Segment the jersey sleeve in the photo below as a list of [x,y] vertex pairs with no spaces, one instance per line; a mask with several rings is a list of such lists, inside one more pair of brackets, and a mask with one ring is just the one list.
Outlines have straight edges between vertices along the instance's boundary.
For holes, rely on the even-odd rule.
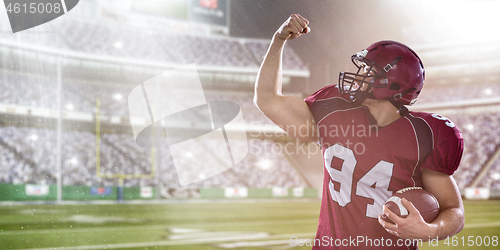
[[340,96],[340,93],[338,88],[337,85],[330,85],[320,89],[308,97],[303,100],[308,104],[309,108],[310,106],[311,108],[312,104],[318,100],[320,100],[338,96]]
[[456,171],[460,163],[462,157],[464,144],[462,134],[455,124],[448,119],[439,115],[433,114],[427,120],[432,129],[434,139],[433,148],[421,166],[421,168],[426,168],[432,170],[437,171],[451,175]]

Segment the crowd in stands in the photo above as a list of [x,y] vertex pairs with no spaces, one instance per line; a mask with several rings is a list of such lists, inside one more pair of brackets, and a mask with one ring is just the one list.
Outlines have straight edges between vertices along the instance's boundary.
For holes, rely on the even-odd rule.
[[[302,70],[306,67],[290,46],[285,46],[283,54],[283,65],[284,69],[298,70]],[[249,41],[245,43],[246,47],[250,50],[253,56],[260,62],[264,57],[268,47],[268,42]]]
[[[140,29],[116,24],[90,22],[85,20],[66,18],[53,20],[45,26],[43,32],[36,33],[28,35],[18,34],[10,36],[1,36],[0,40],[12,41],[20,45],[34,46],[62,51],[80,52],[88,56],[95,56],[127,59],[152,63],[172,63],[182,65],[194,63],[198,65],[224,67],[258,68],[269,45],[270,40],[255,40],[249,41],[245,39],[200,35],[193,35],[152,30],[145,31]],[[289,45],[284,52],[283,69],[288,70],[307,70],[306,66]]]
[[[96,135],[87,131],[64,131],[62,136],[61,161],[62,181],[63,185],[106,186],[117,186],[117,175],[123,174],[133,178],[125,179],[124,186],[153,186],[160,185],[167,188],[179,187],[178,172],[173,162],[169,148],[151,149],[138,146],[131,134],[121,134],[103,133],[100,139],[99,150],[96,149]],[[55,184],[57,172],[57,157],[56,130],[50,129],[4,126],[0,126],[0,174],[0,183],[21,184],[25,183],[46,184]],[[249,153],[245,159],[232,168],[212,177],[189,185],[188,187],[305,187],[305,183],[286,159],[282,152],[268,150],[273,145],[257,139],[251,139],[248,147]],[[177,161],[186,161],[190,164],[202,161],[206,164],[219,165],[221,160],[208,149],[206,155],[194,160],[190,155],[175,156]],[[260,167],[259,162],[264,155],[273,161],[264,168]],[[216,141],[208,139],[201,143],[207,149],[215,147]],[[190,171],[192,181],[200,179],[199,172]],[[99,155],[99,166],[96,165],[97,151]],[[233,150],[244,150],[244,148],[236,148]],[[99,167],[100,175],[95,172]]]
[[[128,95],[134,86],[131,86],[120,89],[110,84],[103,84],[97,87],[93,85],[71,80],[64,80],[62,85],[61,106],[64,111],[74,111],[92,114],[96,112],[96,96],[100,99],[99,112],[103,115],[108,115],[129,118],[128,101]],[[57,109],[57,99],[52,97],[57,96],[56,78],[50,77],[46,77],[3,72],[0,71],[0,86],[3,90],[0,94],[0,104],[10,104],[30,107],[45,108],[55,110]],[[253,103],[253,93],[234,93],[228,94],[217,92],[205,91],[205,97],[207,102],[214,101],[230,101],[239,104],[244,118],[247,123],[260,124],[272,124],[257,108]],[[181,103],[185,97],[178,95],[176,100]]]
[[[55,159],[55,130],[17,127],[2,127],[0,137],[2,168],[2,182],[13,183],[31,182],[42,183],[54,183],[55,179],[54,167]],[[458,125],[462,132],[466,143],[461,166],[454,176],[460,188],[469,186],[483,167],[500,145],[500,134],[499,127],[500,113],[479,113],[455,115],[448,117]],[[65,185],[88,185],[98,183],[104,185],[115,185],[117,180],[110,178],[98,178],[95,174],[95,135],[88,131],[65,131],[63,137],[63,172]],[[101,144],[101,173],[117,173],[146,175],[151,173],[151,152],[138,146],[131,134],[119,134],[103,133]],[[0,95],[1,104],[10,104],[51,109],[57,108],[57,101],[50,96],[56,96],[54,78],[1,72],[0,77],[0,85],[4,90]],[[62,93],[62,108],[85,113],[92,113],[96,111],[95,103],[92,92],[98,91],[101,98],[101,114],[114,115],[121,117],[128,117],[127,92],[115,92],[113,85],[102,85],[98,87],[78,82],[64,81]],[[296,178],[296,174],[267,175],[263,169],[255,175],[250,174],[258,161],[258,156],[251,154],[237,167],[217,176],[195,184],[193,186],[241,185],[250,185],[259,187],[277,185],[287,185],[289,180]],[[246,124],[272,124],[252,103],[253,93],[228,93],[208,91],[204,94],[207,101],[229,101],[239,104]],[[162,160],[158,164],[159,182],[169,188],[179,184],[169,150],[158,150],[157,155]],[[493,97],[500,95],[500,91],[497,85],[489,84],[479,88],[472,86],[460,86],[458,93],[468,93],[454,98],[458,100],[466,100],[472,95],[480,99],[485,95]],[[277,159],[274,166],[284,173],[295,173],[294,169],[284,157],[279,155],[269,159]],[[488,183],[494,186],[499,185],[495,173],[500,172],[497,161],[481,184]],[[154,179],[127,179],[125,185],[154,184]],[[426,88],[426,95],[421,96],[438,95],[445,87]],[[300,178],[292,182],[297,185],[303,185]],[[264,149],[267,144],[258,142],[252,145],[261,145]],[[426,99],[421,99],[419,103],[426,103]],[[179,97],[179,103],[184,98]]]
[[478,187],[485,187],[496,190],[500,190],[500,158],[497,158],[493,164],[493,166],[487,171],[485,176],[482,178],[478,184]]
[[[50,129],[4,126],[0,130],[0,153],[1,168],[0,183],[56,183],[56,130]],[[272,141],[251,138],[249,142],[249,155],[235,167],[216,176],[190,185],[195,187],[226,186],[246,186],[257,187],[306,185],[282,153],[275,154]],[[489,159],[500,146],[500,133],[499,128],[500,113],[486,113],[473,115],[458,115],[449,117],[461,129],[466,143],[461,164],[454,176],[460,188],[469,186]],[[116,179],[96,176],[96,135],[88,131],[64,131],[62,138],[62,157],[63,185],[116,185]],[[152,171],[152,149],[142,148],[136,144],[132,134],[103,133],[101,136],[100,151],[101,174],[151,175]],[[157,149],[153,154],[158,158],[154,163],[157,177],[150,179],[126,179],[125,185],[135,186],[161,184],[169,188],[180,186],[169,149]],[[486,185],[498,186],[500,183],[495,174],[500,172],[498,159],[481,184]],[[273,163],[265,169],[259,167],[259,163],[264,157]],[[218,164],[217,160],[206,156],[203,161],[212,160],[211,164]],[[211,148],[214,141],[207,140],[204,147]],[[189,159],[185,161],[194,161],[198,159]]]
[[[460,166],[454,176],[460,188],[464,188],[470,186],[479,173],[500,145],[500,131],[498,128],[500,125],[500,113],[478,113],[480,114],[468,115],[456,115],[448,117],[461,129],[464,140],[464,152]],[[499,172],[498,166],[494,165],[494,170],[496,167],[496,172]],[[494,172],[492,172],[488,178],[492,178]]]
[[499,98],[500,96],[500,84],[490,83],[475,83],[471,84],[452,84],[453,88],[453,93],[443,95],[443,93],[446,93],[450,92],[450,84],[437,85],[439,84],[431,84],[424,86],[423,90],[421,95],[419,95],[418,104],[424,104],[441,102],[452,102],[465,101],[474,99]]

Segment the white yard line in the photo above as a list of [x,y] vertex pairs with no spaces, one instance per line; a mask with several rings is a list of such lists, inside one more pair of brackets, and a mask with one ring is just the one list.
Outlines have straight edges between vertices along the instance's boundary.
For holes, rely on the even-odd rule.
[[300,238],[309,237],[314,237],[314,233],[289,234],[273,235],[270,236],[268,233],[254,233],[250,234],[244,234],[232,236],[211,238],[197,239],[186,241],[182,240],[170,241],[144,242],[134,243],[106,244],[100,245],[75,246],[63,247],[33,248],[27,249],[16,249],[19,250],[79,250],[102,249],[130,248],[147,247],[160,246],[179,245],[183,245],[202,244],[223,242],[232,241],[246,240],[253,239],[264,239],[268,240],[277,239],[281,239],[280,244],[283,242],[285,243],[290,242],[290,237],[293,236]]
[[498,222],[493,222],[479,223],[469,224],[465,224],[464,228],[466,229],[471,228],[481,228],[496,227],[500,227],[500,221],[496,221]]
[[250,247],[260,247],[278,245],[290,245],[290,247],[292,247],[290,239],[283,239],[279,240],[275,240],[257,241],[253,241],[249,242],[249,241],[240,242],[226,243],[221,243],[214,246],[216,246],[222,248],[229,248]]
[[[0,231],[0,235],[19,235],[42,234],[51,234],[58,233],[62,234],[83,233],[88,233],[112,231],[130,231],[159,230],[173,228],[177,227],[182,228],[197,228],[201,227],[206,228],[211,228],[222,227],[235,224],[231,222],[224,222],[222,223],[214,223],[192,224],[161,225],[146,226],[144,225],[130,226],[102,227],[89,229],[85,228],[69,228],[47,229],[18,230]],[[299,220],[269,221],[253,221],[243,223],[246,225],[263,225],[270,224],[274,225],[279,224],[288,224],[311,223],[317,223],[317,219],[301,219]],[[466,224],[464,228],[477,228],[500,227],[500,221],[496,222],[492,222],[478,223]]]
[[[219,223],[205,223],[201,224],[197,223],[175,224],[169,225],[157,225],[149,226],[145,225],[129,226],[121,226],[101,227],[88,229],[86,228],[65,228],[43,229],[16,230],[0,231],[0,235],[17,235],[40,234],[49,234],[60,233],[64,234],[81,233],[88,233],[112,231],[132,231],[157,230],[173,228],[211,228],[224,227],[234,225],[234,222],[223,222]],[[265,225],[294,224],[308,223],[313,224],[317,224],[317,219],[298,219],[296,220],[284,220],[276,221],[272,220],[260,221],[238,222],[246,225]]]

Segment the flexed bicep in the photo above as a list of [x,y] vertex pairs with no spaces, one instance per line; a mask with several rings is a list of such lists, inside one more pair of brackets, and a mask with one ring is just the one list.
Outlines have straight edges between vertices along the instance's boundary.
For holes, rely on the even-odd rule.
[[258,108],[272,121],[290,135],[301,140],[312,142],[318,142],[318,137],[316,123],[312,114],[306,102],[298,97],[292,96],[280,96],[274,99],[266,105],[262,106]]
[[282,60],[283,50],[286,40],[293,39],[301,35],[310,31],[308,25],[310,21],[297,14],[293,14],[284,22],[276,32],[273,38],[259,70],[255,85],[255,90],[254,103],[266,116],[290,135],[306,141],[317,141],[316,127],[313,116],[306,102],[298,97],[290,96],[283,96],[282,91]]

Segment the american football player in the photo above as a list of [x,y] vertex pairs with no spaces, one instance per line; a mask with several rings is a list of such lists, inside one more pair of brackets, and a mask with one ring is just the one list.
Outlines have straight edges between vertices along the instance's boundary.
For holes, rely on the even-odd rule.
[[[394,41],[379,41],[354,54],[351,58],[357,72],[340,72],[338,84],[324,87],[305,99],[282,95],[281,70],[283,48],[287,40],[294,39],[311,31],[308,20],[297,14],[290,16],[276,32],[259,71],[255,86],[254,102],[265,115],[291,135],[305,141],[317,142],[321,145],[324,159],[324,177],[322,201],[316,238],[312,243],[313,249],[417,249],[418,243],[436,239],[442,239],[460,232],[464,225],[464,209],[460,194],[452,175],[459,165],[463,150],[463,139],[460,131],[452,121],[437,114],[409,111],[406,106],[415,102],[423,87],[425,75],[423,63],[415,52],[404,44]],[[411,202],[403,199],[402,203],[409,210],[409,217],[400,218],[385,207],[384,203],[396,191],[408,187],[421,187],[434,195],[440,204],[440,213],[432,223],[426,223]],[[332,133],[331,128],[348,127],[360,129],[355,133]],[[311,133],[299,133],[298,128],[304,127]],[[393,223],[380,219],[384,213]]]

